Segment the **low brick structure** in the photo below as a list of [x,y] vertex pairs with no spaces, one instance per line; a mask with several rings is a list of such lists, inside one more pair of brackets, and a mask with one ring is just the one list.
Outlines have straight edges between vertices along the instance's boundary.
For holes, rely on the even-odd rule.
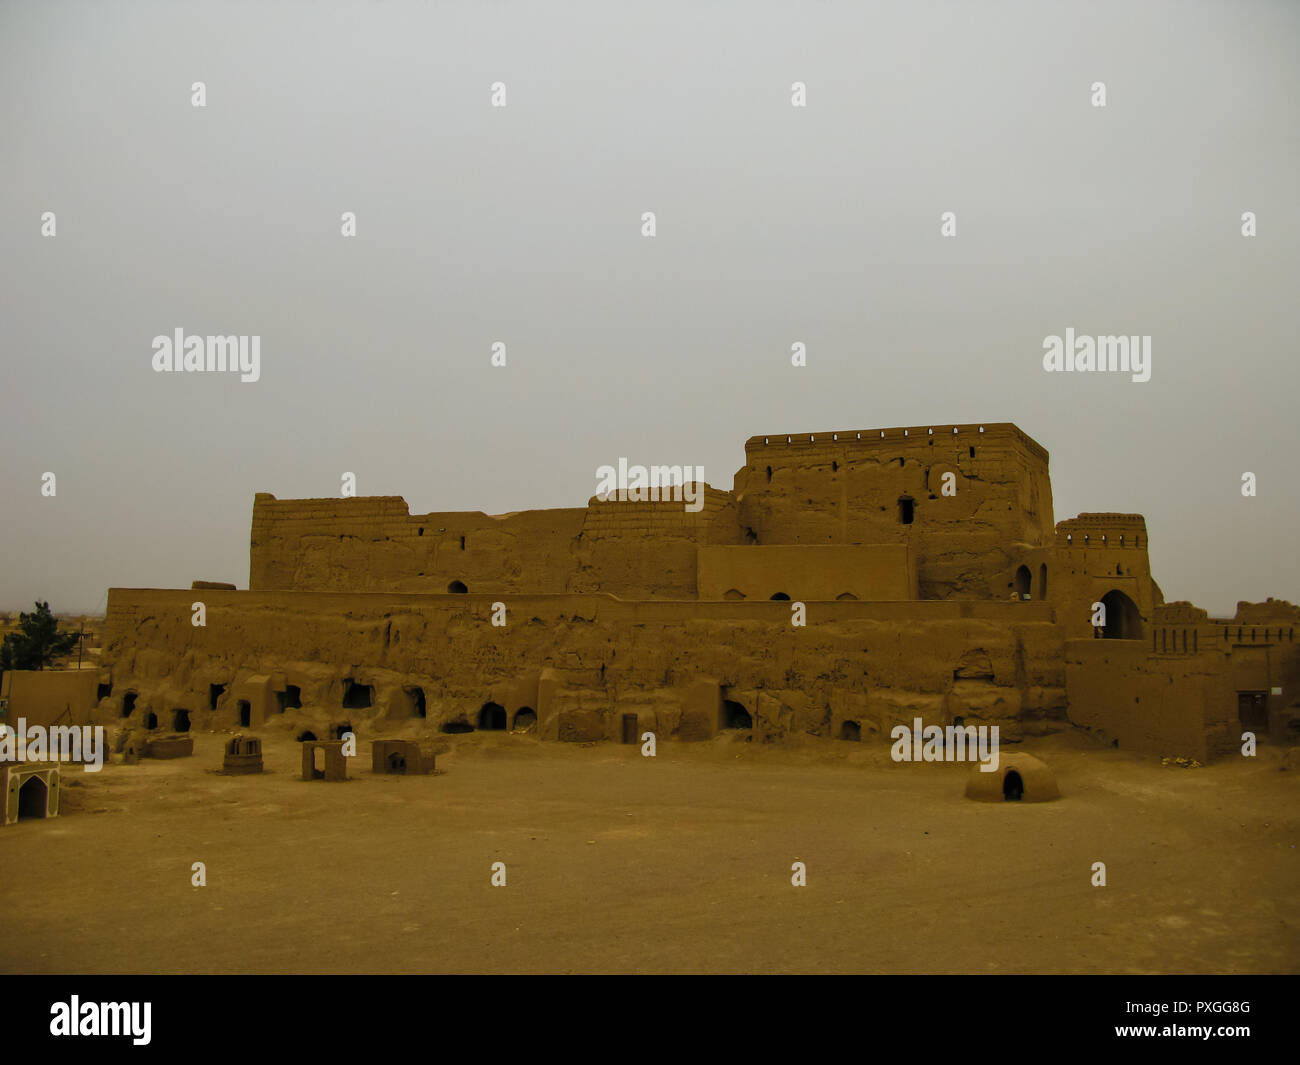
[[263,773],[263,759],[260,739],[249,738],[238,734],[226,743],[222,772],[230,775]]
[[372,745],[372,772],[379,774],[391,774],[406,775],[427,774],[433,772],[435,764],[435,756],[432,751],[422,750],[417,741],[400,739],[375,740]]
[[193,738],[174,734],[146,740],[143,753],[144,757],[159,759],[167,759],[191,756],[193,752]]
[[[342,751],[343,745],[342,741],[303,741],[301,745],[302,751],[302,780],[307,781],[317,780],[334,781],[342,781],[347,779],[347,760]],[[321,753],[320,768],[317,767],[317,752]]]

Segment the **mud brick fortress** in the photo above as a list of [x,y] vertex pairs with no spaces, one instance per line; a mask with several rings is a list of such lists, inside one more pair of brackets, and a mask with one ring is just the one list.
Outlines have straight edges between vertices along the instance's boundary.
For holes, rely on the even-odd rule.
[[[186,590],[111,589],[101,671],[88,683],[86,713],[95,723],[157,729],[314,728],[310,740],[341,719],[357,729],[438,732],[528,728],[549,741],[621,740],[651,730],[662,740],[704,740],[727,728],[750,728],[756,741],[797,735],[884,742],[895,723],[998,724],[1004,741],[1077,729],[1103,746],[1205,760],[1238,753],[1245,728],[1264,741],[1295,742],[1300,728],[1299,610],[1286,602],[1240,603],[1234,619],[1215,619],[1186,602],[1167,603],[1150,573],[1147,529],[1139,514],[1094,513],[1054,522],[1047,451],[1013,424],[933,426],[752,437],[730,492],[701,485],[703,506],[594,497],[585,506],[490,516],[474,511],[412,515],[401,497],[286,500],[258,493],[253,508],[249,591],[203,581]],[[195,601],[204,602],[206,625],[191,624]],[[791,624],[795,603],[805,604],[806,626]],[[1095,602],[1106,605],[1105,627],[1094,626]]]

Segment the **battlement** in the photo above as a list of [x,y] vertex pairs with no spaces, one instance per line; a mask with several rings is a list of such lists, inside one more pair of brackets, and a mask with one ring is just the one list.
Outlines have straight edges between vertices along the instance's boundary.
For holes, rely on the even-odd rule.
[[1136,514],[1110,513],[1083,513],[1074,518],[1059,521],[1055,528],[1057,549],[1084,547],[1132,548],[1143,549],[1147,546],[1147,533],[1144,516]]
[[747,457],[751,452],[790,447],[823,447],[833,445],[852,448],[896,447],[901,443],[913,444],[955,438],[973,445],[982,440],[1013,440],[1045,464],[1049,458],[1047,450],[1012,423],[960,424],[959,425],[917,426],[836,431],[801,434],[772,434],[748,438],[745,446]]

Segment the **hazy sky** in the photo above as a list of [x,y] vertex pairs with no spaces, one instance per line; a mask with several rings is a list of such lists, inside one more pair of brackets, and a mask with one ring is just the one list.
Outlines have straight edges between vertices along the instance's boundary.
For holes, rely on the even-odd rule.
[[[1300,324],[1300,3],[1279,3],[553,2],[0,2],[0,456],[0,608],[101,609],[108,586],[186,587],[196,577],[247,584],[252,496],[337,497],[343,471],[357,473],[359,495],[403,494],[414,512],[583,506],[604,462],[703,464],[709,483],[729,490],[750,434],[1011,420],[1049,449],[1057,520],[1085,511],[1140,511],[1148,520],[1154,573],[1167,596],[1230,614],[1237,599],[1300,598],[1297,395]],[[1043,372],[1043,339],[1065,332],[1152,336],[1152,379]],[[261,336],[261,379],[152,371],[152,341],[174,331]],[[1258,497],[1241,497],[1242,472],[1258,475]],[[357,213],[357,237],[340,236],[342,212]],[[1256,212],[1258,237],[1241,236],[1242,212]],[[507,344],[507,367],[490,366],[492,342]],[[807,107],[791,106],[792,82],[807,83]],[[940,236],[942,212],[956,212],[957,236]],[[790,366],[793,342],[807,344],[808,366]],[[193,82],[206,82],[207,107],[191,106]],[[644,211],[656,212],[657,236],[640,235]],[[56,213],[57,237],[41,236],[44,211]],[[1091,106],[1093,82],[1106,83],[1106,107]],[[41,496],[44,472],[57,474],[57,496]],[[505,83],[507,107],[490,106],[496,81]]]

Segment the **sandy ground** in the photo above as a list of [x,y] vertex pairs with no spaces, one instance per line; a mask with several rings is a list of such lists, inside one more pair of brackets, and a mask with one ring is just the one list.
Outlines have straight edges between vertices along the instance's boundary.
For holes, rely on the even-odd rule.
[[[1064,797],[1059,802],[979,804],[964,799],[965,766],[890,764],[887,747],[813,739],[793,748],[761,746],[733,733],[704,744],[663,743],[652,760],[631,746],[540,743],[530,735],[478,734],[455,737],[432,777],[372,776],[364,735],[346,783],[301,782],[298,746],[289,735],[265,735],[267,773],[253,778],[217,775],[225,735],[201,733],[194,758],[64,771],[64,816],[0,829],[0,972],[709,972],[1208,973],[1300,971],[1300,773],[1280,771],[1281,751],[1264,748],[1257,759],[1189,770],[1057,740],[1022,746],[1054,767]],[[807,887],[791,886],[791,864],[806,863]],[[506,887],[490,886],[491,865],[506,862]],[[206,862],[207,887],[191,886],[193,862]],[[1090,884],[1095,861],[1106,862],[1108,886]]]

